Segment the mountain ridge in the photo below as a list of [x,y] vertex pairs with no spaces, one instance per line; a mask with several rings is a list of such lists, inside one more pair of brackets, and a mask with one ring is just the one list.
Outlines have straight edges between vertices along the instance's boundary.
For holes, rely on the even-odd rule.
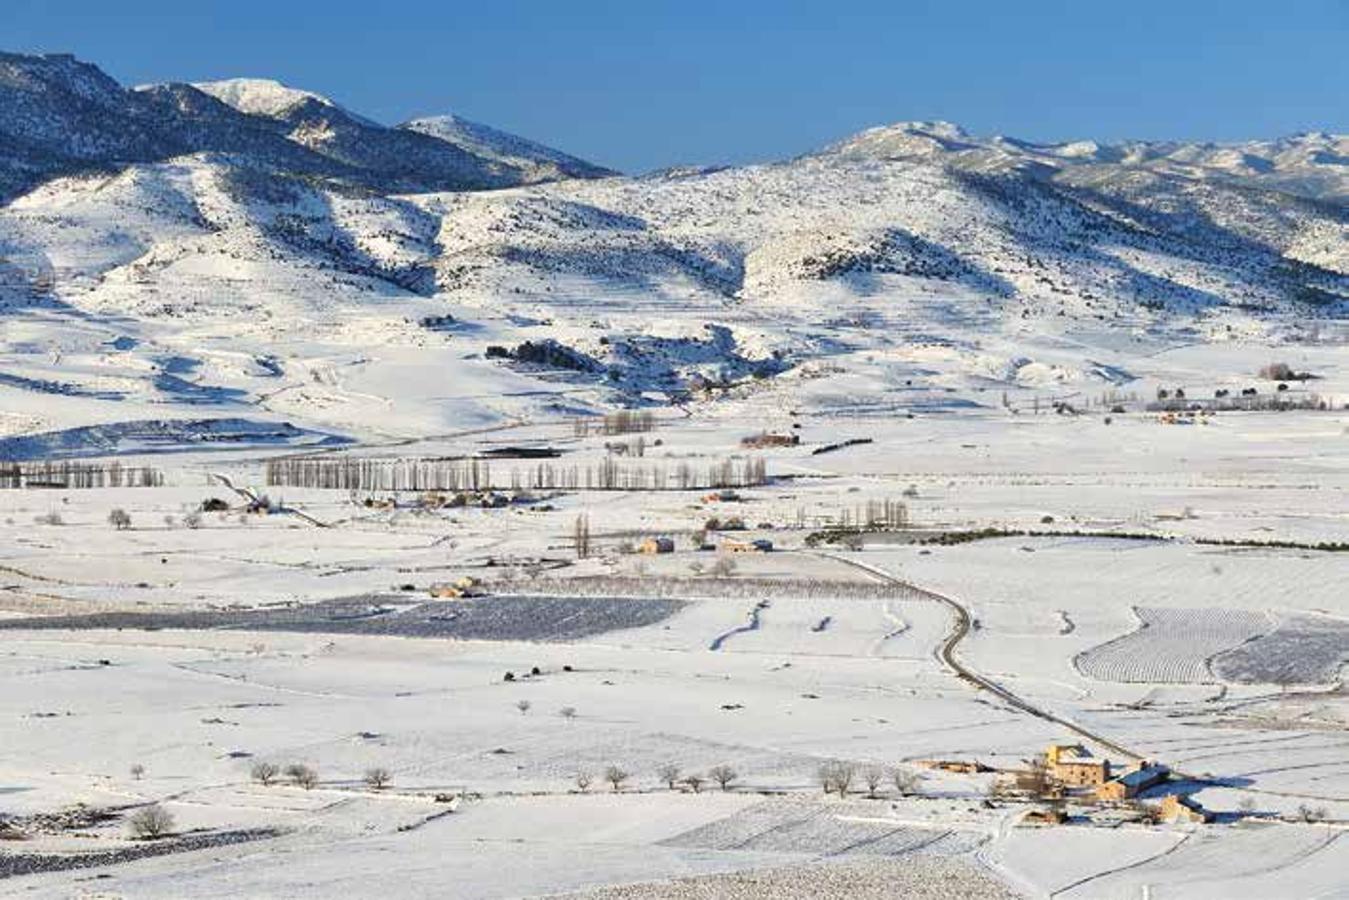
[[197,85],[170,82],[127,89],[93,65],[66,54],[35,56],[0,52],[0,144],[6,151],[0,163],[0,200],[10,199],[52,177],[90,170],[115,171],[126,165],[160,162],[197,152],[249,152],[285,171],[336,179],[381,192],[412,192],[512,187],[558,177],[602,177],[613,173],[493,128],[479,132],[511,146],[536,148],[536,155],[553,154],[552,166],[526,164],[503,153],[490,153],[490,141],[479,140],[477,147],[412,129],[382,126],[313,92],[296,90],[268,80],[243,79]]

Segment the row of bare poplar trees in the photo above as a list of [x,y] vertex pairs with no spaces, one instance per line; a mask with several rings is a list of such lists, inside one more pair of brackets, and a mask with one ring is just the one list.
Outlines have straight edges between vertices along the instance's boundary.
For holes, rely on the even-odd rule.
[[679,490],[741,488],[768,483],[765,461],[759,458],[731,458],[699,468],[685,461],[671,467],[661,463],[621,462],[610,457],[588,465],[561,465],[547,461],[525,467],[513,467],[501,478],[484,459],[442,460],[325,458],[312,457],[271,460],[266,465],[266,485],[339,490],[377,491],[584,490]]
[[163,472],[147,467],[128,467],[116,462],[105,464],[96,464],[67,461],[45,461],[29,463],[0,463],[0,488],[14,489],[33,488],[76,489],[139,487],[158,487],[164,484]]

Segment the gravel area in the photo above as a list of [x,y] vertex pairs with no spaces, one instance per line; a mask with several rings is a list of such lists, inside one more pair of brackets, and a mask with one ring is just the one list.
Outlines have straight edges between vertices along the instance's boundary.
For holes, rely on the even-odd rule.
[[273,631],[493,640],[563,641],[652,624],[670,616],[685,604],[664,598],[541,596],[494,596],[437,602],[412,601],[400,594],[339,599],[298,606],[259,609],[168,612],[116,612],[0,620],[0,630],[163,629]]
[[881,900],[886,897],[907,900],[1011,900],[1020,896],[988,873],[961,859],[910,856],[898,861],[871,860],[805,865],[601,888],[562,896],[570,900],[682,900],[787,900],[792,897],[814,900]]

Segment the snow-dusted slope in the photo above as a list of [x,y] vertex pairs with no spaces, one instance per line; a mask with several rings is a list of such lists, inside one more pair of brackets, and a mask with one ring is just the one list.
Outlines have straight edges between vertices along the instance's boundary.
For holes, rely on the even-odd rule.
[[452,115],[413,119],[399,127],[404,129],[432,136],[480,157],[493,160],[524,172],[529,181],[542,181],[573,177],[592,178],[615,174],[610,171],[530,140]]
[[1107,177],[1129,171],[1226,182],[1280,191],[1312,199],[1349,203],[1349,136],[1311,132],[1273,140],[1231,143],[1130,141],[1112,144],[1089,141],[1039,144],[1007,137],[979,138],[947,122],[905,122],[866,130],[828,148],[825,153],[876,158],[902,158],[948,156],[968,167],[1041,167],[1051,172],[1085,168]]

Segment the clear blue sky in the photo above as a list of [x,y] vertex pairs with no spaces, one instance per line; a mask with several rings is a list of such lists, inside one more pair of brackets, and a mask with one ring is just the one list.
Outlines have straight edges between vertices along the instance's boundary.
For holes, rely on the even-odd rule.
[[679,163],[729,163],[793,156],[868,126],[906,119],[947,118],[974,131],[1048,140],[1083,137],[1233,139],[1315,130],[1349,132],[1349,0],[1061,2],[959,2],[739,0],[631,0],[624,2],[492,0],[360,0],[2,0],[0,47],[15,51],[72,51],[127,83],[264,75],[325,94],[355,110],[386,123],[448,110],[550,143],[570,152],[632,172]]

